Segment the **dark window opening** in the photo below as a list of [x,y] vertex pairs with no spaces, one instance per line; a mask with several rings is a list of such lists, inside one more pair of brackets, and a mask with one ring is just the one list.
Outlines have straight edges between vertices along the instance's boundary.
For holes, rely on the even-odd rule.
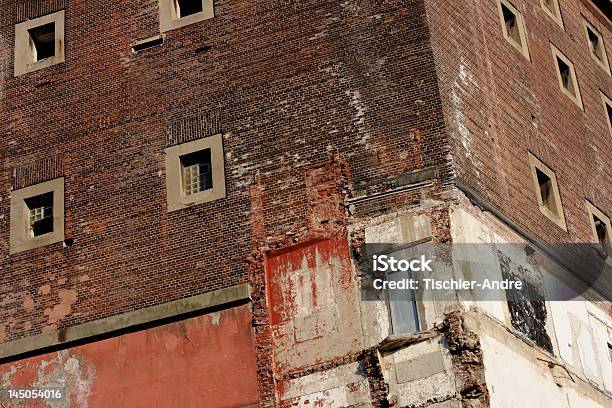
[[55,21],[41,26],[29,29],[28,32],[30,36],[33,56],[33,61],[38,61],[55,56]]
[[557,208],[554,196],[553,189],[552,179],[540,170],[536,168],[536,172],[540,193],[542,204],[555,214],[557,214]]
[[28,212],[28,226],[30,239],[53,232],[53,192],[49,192],[41,195],[26,199],[25,202]]
[[561,78],[562,86],[569,92],[576,97],[574,84],[572,79],[570,66],[558,57],[557,58],[557,63]]
[[501,6],[506,30],[508,36],[514,40],[517,44],[522,45],[519,29],[517,16],[512,12],[509,8],[502,4]]
[[612,361],[612,345],[611,343],[607,343],[608,347],[610,360]]
[[211,152],[210,149],[207,149],[188,154],[180,157],[183,181],[183,191],[185,195],[192,195],[213,188]]
[[600,38],[597,34],[588,27],[587,26],[587,30],[590,47],[592,52],[598,60],[603,61],[603,53]]
[[147,49],[163,45],[164,43],[164,37],[160,36],[159,37],[153,38],[133,45],[132,48],[133,52],[136,53],[143,51]]
[[522,290],[512,289],[507,289],[506,294],[507,302],[511,320],[512,328],[522,334],[542,348],[550,352],[554,351],[553,350],[552,342],[546,330],[547,312],[546,304],[544,296],[544,290],[541,283],[533,282],[528,276],[532,275],[532,271],[526,269],[513,263],[510,257],[498,252],[501,270],[503,279],[514,280],[519,280],[523,282],[523,286]]
[[606,109],[608,117],[608,121],[612,124],[612,106],[610,104],[606,103]]
[[606,246],[610,244],[610,237],[608,237],[607,228],[607,227],[606,223],[597,217],[598,216],[593,215],[593,220],[595,227],[597,237],[598,241],[602,246]]
[[203,6],[201,0],[175,0],[175,5],[177,17],[180,18],[187,17],[187,16],[199,13],[203,11]]

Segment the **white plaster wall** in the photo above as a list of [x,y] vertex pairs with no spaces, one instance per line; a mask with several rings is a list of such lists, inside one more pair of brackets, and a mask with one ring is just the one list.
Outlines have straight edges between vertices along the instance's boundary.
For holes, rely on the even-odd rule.
[[328,370],[284,382],[281,386],[281,400],[288,402],[294,407],[317,407],[338,408],[361,404],[365,407],[370,406],[369,387],[367,379],[360,368],[359,363],[355,362]]
[[[609,314],[593,303],[579,297],[572,301],[547,301],[548,318],[546,324],[546,329],[553,343],[554,354],[562,359],[573,373],[596,384],[600,388],[612,392],[612,364],[607,345],[612,339],[612,321]],[[454,243],[492,243],[525,242],[516,233],[493,216],[475,207],[457,206],[451,210],[451,232]],[[507,303],[502,301],[476,302],[464,298],[465,309],[476,308],[511,328]],[[515,369],[519,376],[530,378],[529,367],[520,365]],[[553,277],[547,275],[545,280],[548,291],[560,283]],[[512,260],[527,262],[523,254],[512,254]],[[536,390],[528,380],[525,390]],[[500,370],[506,363],[502,359],[499,365]],[[503,350],[492,349],[497,353],[503,354]],[[502,375],[495,370],[491,375]],[[463,272],[458,268],[458,276]],[[479,272],[470,271],[476,276]],[[513,390],[517,387],[505,387]],[[496,274],[496,270],[488,273]]]
[[542,369],[542,365],[535,360],[529,361],[518,353],[514,352],[504,343],[486,334],[481,334],[481,341],[487,386],[490,393],[491,408],[563,408],[567,407],[563,394],[559,392],[557,385],[553,381],[552,376]]
[[537,353],[529,359],[511,349],[506,342],[502,342],[486,334],[481,334],[481,343],[484,359],[486,381],[491,397],[491,408],[609,408],[610,405],[604,405],[587,397],[585,393],[568,386],[559,387],[555,382],[552,374],[546,363],[536,359]]
[[422,406],[433,399],[443,401],[457,394],[450,355],[448,350],[439,337],[411,345],[407,347],[383,355],[383,372],[385,380],[389,387],[389,397],[397,401],[397,406],[403,407]]
[[[454,244],[485,243],[500,242],[501,238],[495,233],[493,229],[484,222],[484,218],[476,216],[460,208],[456,207],[450,211],[451,221],[451,235]],[[501,271],[499,267],[492,269],[486,266],[495,264],[491,258],[493,252],[484,252],[477,254],[455,254],[455,265],[457,268],[457,278],[480,279],[480,277],[487,276],[492,279],[501,279]],[[474,307],[479,309],[498,320],[509,324],[509,316],[507,308],[504,302],[494,301],[475,301],[465,294],[462,298],[464,306],[467,309]],[[472,267],[471,276],[466,276],[465,271],[461,267],[459,263],[461,259],[466,259],[472,262],[476,259],[482,260],[482,267]],[[469,250],[466,246],[464,251]]]

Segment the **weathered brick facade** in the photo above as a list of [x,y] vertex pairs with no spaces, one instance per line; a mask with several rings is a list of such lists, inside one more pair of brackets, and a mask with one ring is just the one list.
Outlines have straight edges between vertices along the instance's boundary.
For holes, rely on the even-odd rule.
[[[513,221],[544,242],[592,242],[592,237],[585,199],[589,200],[607,214],[612,213],[612,169],[609,165],[612,161],[612,141],[600,92],[612,95],[612,79],[591,57],[585,29],[585,18],[599,30],[609,50],[612,42],[610,20],[588,0],[560,1],[564,30],[544,10],[538,1],[515,0],[511,2],[524,17],[530,56],[530,61],[522,56],[502,35],[496,1],[457,1],[433,0],[425,1],[436,62],[436,71],[449,132],[452,141],[458,179],[499,209]],[[568,230],[564,231],[539,212],[528,165],[528,150],[556,172]],[[550,44],[554,44],[574,64],[584,107],[584,112],[560,91]]]
[[[436,167],[440,182],[448,182],[450,174],[442,118],[422,3],[306,2],[286,4],[264,1],[253,3],[217,1],[215,18],[167,33],[165,45],[132,55],[129,44],[158,33],[157,1],[110,2],[103,7],[84,2],[66,2],[66,63],[19,77],[12,77],[11,60],[14,25],[26,12],[22,2],[8,1],[1,14],[3,70],[2,87],[3,115],[2,128],[3,198],[1,205],[3,320],[6,324],[6,341],[247,281],[246,257],[251,249],[249,187],[258,173],[262,191],[266,233],[273,236],[308,226],[304,169],[323,164],[336,154],[350,164],[354,193],[385,190],[396,175],[426,167]],[[163,156],[165,145],[207,135],[206,129],[223,132],[228,194],[225,199],[173,213],[166,213]],[[14,188],[56,176],[61,171],[66,180],[66,230],[75,243],[69,247],[59,244],[8,257],[9,214],[7,197]],[[43,312],[58,305],[58,290],[76,290],[77,296],[60,319],[51,322]],[[181,121],[191,121],[195,119],[215,120],[214,124],[181,125]],[[23,309],[25,298],[35,299],[32,309]],[[60,163],[51,169],[44,164],[50,161]]]
[[[406,351],[413,344],[426,350],[436,392],[406,406],[464,407],[489,406],[492,398],[486,377],[486,351],[495,349],[485,333],[459,305],[421,307],[424,334],[397,339],[390,327],[388,310],[371,313],[358,296],[364,243],[426,239],[439,244],[473,232],[457,213],[475,214],[464,193],[475,194],[511,222],[501,227],[482,215],[473,216],[500,236],[513,236],[517,227],[544,242],[591,242],[592,237],[585,199],[612,217],[612,140],[600,94],[612,95],[612,79],[590,56],[583,21],[586,17],[602,34],[612,55],[610,21],[588,0],[561,1],[564,29],[543,12],[539,0],[512,0],[525,19],[530,60],[503,39],[496,0],[214,1],[215,17],[166,32],[163,45],[133,53],[134,42],[160,35],[158,0],[113,0],[103,5],[71,0],[4,0],[0,9],[0,240],[0,375],[22,366],[33,373],[47,358],[59,361],[65,372],[69,356],[94,369],[102,348],[125,340],[132,351],[143,337],[153,339],[146,352],[171,352],[166,362],[182,375],[185,356],[197,355],[213,377],[243,377],[246,395],[224,398],[217,387],[205,388],[217,406],[251,406],[256,382],[259,406],[305,406],[316,401],[324,406],[399,406],[409,399],[391,361],[418,361]],[[226,197],[168,212],[164,148],[222,134]],[[11,192],[64,177],[64,241],[17,253],[10,253]],[[65,63],[17,76],[13,72],[15,24],[65,9]],[[528,161],[529,151],[555,170],[568,227],[566,232],[540,213]],[[584,106],[583,111],[559,90],[550,46],[551,42],[574,63]],[[236,342],[240,356],[218,356],[225,370],[206,365],[206,338]],[[375,229],[395,222],[410,230],[409,237]],[[211,332],[193,342],[184,325]],[[207,381],[204,375],[196,377],[191,391]],[[315,392],[312,383],[328,383],[330,387]],[[131,405],[148,404],[130,393]],[[104,403],[95,396],[89,400],[94,407]],[[253,338],[244,338],[249,323]],[[147,379],[145,389],[160,378]]]

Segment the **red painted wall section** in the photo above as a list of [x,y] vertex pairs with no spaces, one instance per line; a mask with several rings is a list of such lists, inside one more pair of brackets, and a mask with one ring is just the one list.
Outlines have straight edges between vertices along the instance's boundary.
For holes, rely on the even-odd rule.
[[279,374],[299,371],[303,369],[347,354],[359,349],[361,336],[357,302],[359,298],[351,266],[347,240],[328,239],[295,247],[266,258],[266,275],[270,316],[274,346],[274,369]]
[[100,408],[117,407],[141,408],[161,407],[204,408],[257,407],[258,394],[254,348],[249,307],[245,305],[222,311],[69,349],[0,366],[0,386],[23,388],[54,386],[64,381],[69,391],[70,405],[23,405],[28,408],[44,406]]

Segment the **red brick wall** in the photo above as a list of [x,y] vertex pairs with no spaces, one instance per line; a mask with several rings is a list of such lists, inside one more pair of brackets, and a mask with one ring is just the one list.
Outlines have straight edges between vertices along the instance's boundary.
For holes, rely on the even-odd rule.
[[96,408],[119,407],[147,408],[152,407],[256,407],[258,399],[257,380],[250,310],[248,306],[240,306],[231,309],[153,328],[22,360],[14,363],[0,365],[0,377],[8,381],[3,387],[23,389],[54,387],[64,384],[70,403],[63,406]]
[[[559,0],[565,31],[543,11],[538,0],[514,0],[510,2],[524,15],[531,61],[527,60],[503,38],[496,1],[492,0],[462,0],[450,2],[445,0],[427,0],[426,4],[447,126],[453,141],[458,178],[505,213],[511,219],[545,242],[591,242],[592,236],[585,204],[586,197],[608,214],[612,216],[612,148],[612,136],[609,132],[599,89],[612,96],[612,79],[590,58],[583,19],[583,15],[603,34],[608,54],[612,56],[612,38],[609,21],[596,17],[586,5],[590,0]],[[567,233],[539,212],[528,163],[528,149],[556,172],[568,228]],[[550,47],[550,41],[574,63],[584,107],[584,112],[560,91]]]
[[[66,1],[66,63],[14,78],[12,61],[15,21],[38,9],[13,7],[11,0],[0,11],[1,110],[0,137],[0,342],[15,339],[248,281],[246,258],[252,248],[252,230],[259,236],[281,235],[309,227],[313,218],[304,174],[307,169],[325,164],[332,155],[346,162],[353,182],[345,188],[350,196],[391,189],[398,174],[426,167],[436,167],[438,182],[428,194],[435,197],[441,185],[449,185],[451,172],[423,6],[420,1],[391,2],[365,1],[215,1],[215,18],[167,33],[166,45],[133,55],[130,43],[158,34],[157,0],[114,0],[102,6],[94,2]],[[227,198],[171,213],[166,212],[163,149],[167,144],[192,138],[189,128],[203,136],[220,128],[224,136]],[[72,246],[57,244],[9,256],[9,197],[12,185],[35,183],[50,176],[25,170],[47,168],[44,163],[51,163],[66,179],[66,236],[75,239]],[[260,181],[258,207],[265,218],[252,217],[248,189],[257,173]],[[183,127],[182,120],[199,116],[215,122]]]

